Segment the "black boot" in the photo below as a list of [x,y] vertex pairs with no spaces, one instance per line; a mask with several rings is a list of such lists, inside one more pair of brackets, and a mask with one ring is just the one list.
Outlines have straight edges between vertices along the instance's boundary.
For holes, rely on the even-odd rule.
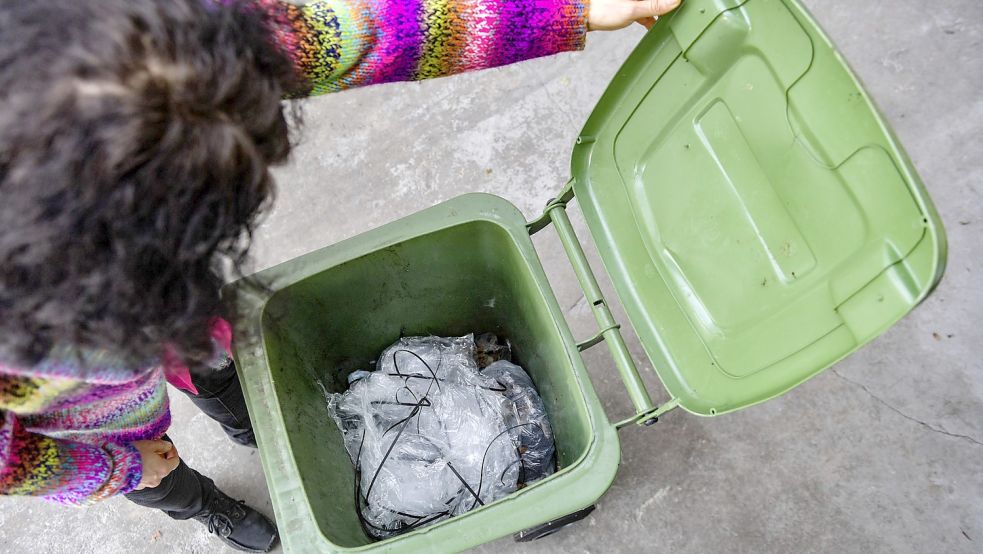
[[241,387],[233,360],[229,358],[222,367],[211,369],[201,369],[191,373],[192,382],[198,390],[197,395],[184,391],[195,405],[204,413],[219,423],[231,440],[245,446],[256,448],[256,443]]
[[216,488],[213,492],[211,500],[203,511],[193,518],[208,526],[209,532],[216,534],[221,540],[234,549],[247,552],[268,552],[277,544],[278,534],[275,524],[259,512],[240,501],[234,500]]

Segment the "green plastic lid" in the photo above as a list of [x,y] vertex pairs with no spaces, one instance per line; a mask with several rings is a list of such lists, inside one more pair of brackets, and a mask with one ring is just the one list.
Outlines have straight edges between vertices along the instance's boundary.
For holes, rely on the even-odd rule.
[[794,0],[690,0],[648,34],[618,73],[586,124],[573,155],[574,188],[603,261],[631,321],[666,389],[688,411],[708,415],[720,414],[772,398],[811,377],[882,333],[919,303],[942,277],[946,249],[942,225],[915,171],[863,89],[806,11]]

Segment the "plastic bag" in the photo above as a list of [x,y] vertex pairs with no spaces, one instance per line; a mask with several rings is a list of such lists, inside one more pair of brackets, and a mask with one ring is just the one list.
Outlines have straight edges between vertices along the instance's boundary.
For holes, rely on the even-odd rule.
[[497,361],[481,371],[484,376],[492,379],[505,390],[501,393],[512,403],[512,411],[506,415],[506,424],[521,456],[519,482],[525,484],[535,482],[552,474],[554,470],[555,443],[552,431],[544,405],[529,376],[522,368],[507,361]]
[[[508,394],[523,400],[528,393],[525,383],[534,395],[531,382],[518,365],[492,372],[496,377],[478,372],[472,335],[456,338],[420,337],[403,338],[383,352],[374,372],[358,372],[346,393],[329,395],[329,412],[343,433],[346,447],[355,466],[359,516],[367,532],[377,538],[384,538],[447,518],[502,498],[517,489],[520,475],[530,463],[523,459],[523,443],[534,444],[517,428],[521,410]],[[520,379],[514,368],[526,378],[520,387]]]
[[436,376],[439,382],[447,381],[458,382],[476,382],[478,368],[474,358],[475,346],[473,335],[467,335],[462,337],[451,338],[431,337],[404,337],[384,351],[377,362],[377,370],[389,376],[409,376],[415,389],[420,389],[416,385],[423,384],[425,388]]

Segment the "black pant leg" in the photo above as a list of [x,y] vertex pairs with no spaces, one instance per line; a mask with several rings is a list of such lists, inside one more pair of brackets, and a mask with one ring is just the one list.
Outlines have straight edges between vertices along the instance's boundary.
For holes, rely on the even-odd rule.
[[214,496],[215,486],[213,481],[191,468],[181,460],[177,468],[165,477],[157,487],[138,490],[127,493],[125,497],[136,504],[146,507],[160,509],[172,518],[181,520],[188,519],[202,512],[209,504]]
[[256,443],[241,387],[233,360],[229,358],[227,364],[219,368],[192,372],[191,379],[199,394],[195,395],[186,392],[192,402],[204,413],[219,423],[228,436],[236,443],[255,447]]

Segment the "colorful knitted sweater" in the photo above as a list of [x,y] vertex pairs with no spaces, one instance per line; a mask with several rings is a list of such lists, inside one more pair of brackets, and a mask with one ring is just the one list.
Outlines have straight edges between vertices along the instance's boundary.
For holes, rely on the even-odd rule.
[[[259,9],[269,27],[272,39],[291,59],[312,95],[385,82],[424,79],[507,64],[526,59],[582,48],[586,33],[586,0],[322,0],[298,7],[278,0],[250,0],[251,9]],[[160,438],[171,423],[163,368],[156,367],[135,371],[102,354],[79,354],[66,351],[53,353],[46,362],[29,369],[0,364],[0,493],[8,495],[32,495],[67,504],[86,504],[133,490],[141,478],[141,460],[131,442]],[[210,0],[228,5],[230,0]]]

